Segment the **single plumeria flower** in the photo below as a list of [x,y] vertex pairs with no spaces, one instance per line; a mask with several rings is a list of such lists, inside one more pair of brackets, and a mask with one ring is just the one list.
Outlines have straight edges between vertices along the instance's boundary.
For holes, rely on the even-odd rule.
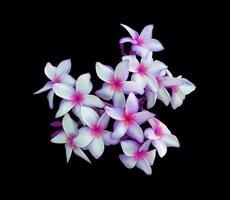
[[33,94],[38,94],[44,92],[48,90],[50,90],[47,96],[49,102],[49,106],[52,110],[53,106],[53,101],[54,95],[53,86],[57,83],[61,83],[65,84],[74,85],[75,81],[69,74],[69,73],[71,69],[71,61],[70,58],[59,63],[60,64],[56,67],[55,68],[52,64],[48,62],[45,67],[45,71],[44,69],[46,75],[50,80],[45,84],[43,88],[42,88]]
[[[132,43],[132,51],[138,55],[142,57],[148,56],[147,55],[149,51],[154,52],[162,51],[164,48],[162,44],[157,40],[152,38],[152,34],[154,26],[153,25],[149,25],[145,26],[140,35],[134,30],[127,26],[128,25],[121,24],[121,26],[125,28],[129,33],[131,37],[125,37],[120,40],[120,44],[127,43],[127,42]],[[122,50],[123,52],[123,46],[121,46]]]
[[114,130],[111,136],[113,140],[114,139],[119,139],[121,138],[127,133],[128,136],[136,140],[141,143],[143,142],[144,138],[143,132],[140,126],[142,124],[145,122],[150,118],[154,116],[154,114],[144,110],[140,112],[138,112],[139,109],[138,100],[134,94],[130,93],[124,106],[123,104],[118,107],[110,107],[106,106],[105,109],[106,113],[112,118],[116,120],[114,126]]
[[124,153],[124,154],[119,155],[119,157],[121,161],[125,166],[126,167],[130,169],[136,167],[144,171],[147,175],[151,175],[152,174],[152,170],[151,167],[154,163],[155,158],[156,154],[156,150],[155,149],[150,151],[148,151],[151,141],[148,140],[141,145],[134,141],[130,140],[125,140],[127,141],[121,141],[121,146]]
[[179,141],[178,141],[177,137],[170,132],[166,125],[154,117],[148,120],[148,121],[152,128],[147,128],[144,132],[145,137],[152,141],[152,145],[156,148],[160,157],[163,157],[167,152],[167,147],[180,147]]
[[125,97],[123,93],[128,94],[131,92],[139,94],[143,94],[144,91],[142,85],[135,81],[125,81],[128,79],[129,73],[129,68],[128,64],[129,62],[130,61],[126,60],[121,62],[117,65],[115,70],[114,70],[110,67],[102,64],[98,62],[96,64],[96,72],[99,78],[105,82],[102,87],[102,88],[96,91],[96,95],[105,100],[109,100],[113,99],[113,102],[116,107],[117,105],[118,104],[123,103],[124,105],[125,101]]
[[75,140],[76,137],[78,133],[78,126],[76,122],[71,118],[69,114],[66,114],[63,118],[62,122],[63,130],[63,131],[50,140],[52,141],[51,142],[59,144],[65,144],[66,152],[67,163],[69,162],[72,152],[73,152],[78,156],[82,158],[88,162],[91,163],[90,161],[84,152],[76,145]]
[[63,99],[60,104],[59,109],[55,116],[56,118],[64,115],[72,109],[75,115],[78,116],[81,121],[81,106],[85,105],[86,106],[92,107],[103,108],[104,104],[101,99],[94,95],[89,95],[93,87],[91,81],[90,82],[91,74],[87,73],[85,74],[80,75],[76,81],[76,86],[75,88],[69,85],[65,84],[55,84],[53,87],[55,94]]
[[110,118],[104,111],[100,118],[96,111],[89,107],[85,107],[83,106],[82,105],[81,110],[82,119],[87,126],[88,127],[83,127],[79,129],[79,133],[75,140],[77,145],[80,147],[87,147],[87,148],[93,156],[97,159],[103,154],[104,150],[104,146],[105,142],[108,146],[114,142],[110,137],[111,133],[112,132],[105,130],[107,128]]

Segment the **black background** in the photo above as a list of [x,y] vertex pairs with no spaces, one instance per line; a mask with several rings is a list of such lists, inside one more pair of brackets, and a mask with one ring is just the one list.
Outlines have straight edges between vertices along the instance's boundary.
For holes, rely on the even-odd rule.
[[[117,3],[115,4],[98,5],[89,4],[85,6],[66,4],[45,4],[40,7],[34,4],[28,9],[23,10],[15,18],[19,17],[15,25],[17,32],[17,41],[24,68],[30,80],[26,84],[30,101],[26,104],[27,118],[23,119],[26,129],[21,146],[22,154],[14,156],[14,163],[17,167],[17,173],[21,178],[17,179],[20,183],[25,177],[26,189],[30,188],[37,194],[57,194],[79,196],[82,192],[86,197],[93,194],[95,198],[110,197],[103,192],[107,192],[116,197],[121,197],[125,193],[133,196],[138,195],[149,197],[162,196],[184,197],[184,192],[188,192],[187,195],[197,195],[213,185],[215,175],[210,168],[210,158],[215,157],[215,151],[210,152],[207,147],[210,143],[208,139],[212,133],[207,129],[207,125],[213,123],[206,118],[211,113],[209,109],[214,100],[207,101],[207,96],[210,92],[210,88],[207,74],[210,75],[210,66],[206,61],[213,57],[209,50],[212,37],[209,33],[213,30],[213,22],[218,28],[218,23],[214,23],[209,5],[202,6],[198,4],[170,4],[159,5],[154,2],[140,2],[127,5]],[[153,168],[153,175],[147,176],[137,168],[130,170],[125,168],[117,157],[121,151],[119,146],[107,147],[103,155],[99,160],[94,160],[91,156],[92,166],[73,154],[70,161],[67,165],[64,146],[50,143],[50,135],[55,129],[49,127],[49,123],[53,120],[58,107],[58,98],[55,99],[56,106],[54,110],[49,110],[46,94],[36,95],[31,94],[43,86],[47,80],[44,74],[44,67],[47,62],[57,65],[61,61],[68,58],[72,59],[72,66],[71,75],[76,78],[81,74],[87,72],[91,73],[94,90],[100,88],[102,82],[97,77],[95,71],[95,62],[98,61],[115,67],[121,58],[118,40],[122,37],[129,34],[120,26],[120,22],[126,24],[140,32],[146,24],[155,24],[153,35],[163,43],[165,50],[154,54],[154,59],[158,59],[166,63],[171,71],[175,76],[182,75],[194,83],[197,87],[195,91],[187,97],[182,106],[174,111],[170,106],[166,107],[159,101],[152,110],[159,119],[166,123],[169,128],[178,138],[181,144],[181,149],[169,148],[166,156],[162,159],[157,156]]]

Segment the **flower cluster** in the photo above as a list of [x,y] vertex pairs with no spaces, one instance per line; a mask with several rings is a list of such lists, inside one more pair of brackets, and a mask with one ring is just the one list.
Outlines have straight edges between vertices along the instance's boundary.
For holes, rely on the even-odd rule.
[[[62,99],[55,117],[58,118],[62,117],[62,121],[57,120],[50,125],[59,128],[52,136],[51,143],[65,144],[67,163],[71,156],[72,152],[90,163],[91,162],[85,153],[88,150],[92,156],[96,159],[100,158],[104,151],[105,146],[115,145],[120,144],[123,152],[119,157],[122,163],[128,168],[132,168],[136,167],[142,170],[149,176],[152,172],[151,167],[155,161],[156,151],[161,158],[167,153],[167,147],[179,147],[180,145],[176,136],[172,134],[165,124],[156,118],[155,114],[149,111],[155,104],[157,99],[161,100],[167,107],[170,103],[174,110],[181,105],[186,95],[195,90],[194,84],[180,76],[174,77],[163,62],[157,60],[153,60],[153,53],[164,49],[161,43],[157,40],[152,38],[153,25],[149,25],[144,28],[140,35],[128,26],[121,24],[129,33],[131,37],[125,37],[120,40],[120,45],[123,56],[120,62],[115,68],[98,62],[96,64],[96,72],[99,78],[104,82],[101,88],[95,92],[95,95],[91,94],[93,87],[91,80],[91,75],[88,73],[80,75],[76,80],[69,74],[71,67],[71,62],[69,59],[63,61],[56,67],[47,62],[45,68],[45,73],[49,80],[42,89],[38,90],[35,94],[41,93],[49,90],[48,95],[49,107],[53,109],[53,99],[55,95]],[[129,55],[125,55],[123,44],[127,42],[131,43],[131,50]],[[109,124],[113,123],[113,131],[108,128]]]

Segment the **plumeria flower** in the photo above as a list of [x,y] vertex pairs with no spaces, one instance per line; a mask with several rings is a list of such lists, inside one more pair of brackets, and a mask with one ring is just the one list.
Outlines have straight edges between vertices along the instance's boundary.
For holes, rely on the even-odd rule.
[[152,145],[156,148],[160,157],[163,157],[167,152],[167,147],[180,147],[179,141],[178,140],[176,136],[172,134],[171,133],[165,124],[161,122],[157,119],[154,117],[148,120],[148,121],[152,128],[147,128],[144,132],[145,137],[152,141]]
[[148,151],[150,143],[149,139],[140,146],[137,142],[131,140],[127,140],[125,141],[121,141],[121,146],[124,153],[125,154],[119,155],[119,157],[121,161],[126,167],[130,169],[136,167],[144,171],[147,175],[151,175],[152,173],[151,165],[152,166],[153,165],[155,158],[156,154],[156,150],[155,149],[150,151]]
[[144,110],[140,112],[138,112],[139,109],[138,100],[134,94],[130,93],[125,104],[125,105],[118,107],[110,107],[106,106],[105,109],[106,113],[112,118],[116,120],[114,126],[114,130],[111,136],[114,139],[118,139],[122,137],[127,133],[128,136],[136,140],[141,143],[143,142],[144,138],[143,132],[140,126],[142,124],[150,118],[154,116],[154,114]]
[[73,152],[78,156],[82,158],[88,162],[91,163],[87,156],[85,154],[76,144],[74,139],[75,139],[78,133],[78,126],[76,122],[68,115],[70,114],[66,114],[63,118],[62,122],[63,130],[63,131],[53,138],[52,137],[51,142],[59,144],[65,144],[66,154],[67,162],[69,162],[72,152]]
[[63,99],[60,104],[58,112],[56,114],[56,118],[64,115],[72,109],[73,109],[74,114],[80,118],[81,120],[81,106],[85,105],[86,106],[92,107],[103,108],[104,104],[101,99],[94,95],[89,95],[93,87],[91,82],[90,79],[91,77],[89,73],[87,73],[79,76],[76,82],[76,86],[74,89],[72,86],[65,84],[55,84],[53,87],[55,94]]
[[132,51],[136,53],[138,55],[142,57],[148,56],[147,55],[149,51],[153,52],[157,52],[163,50],[164,48],[162,44],[157,40],[152,38],[152,32],[154,27],[153,25],[149,25],[145,26],[140,35],[134,30],[127,26],[128,25],[121,24],[121,26],[125,28],[129,33],[131,37],[125,37],[120,40],[120,44],[127,43],[127,42],[132,43]]
[[79,133],[76,139],[76,144],[80,147],[87,147],[87,148],[93,156],[97,159],[103,154],[104,150],[104,146],[105,142],[108,145],[114,142],[110,137],[111,133],[110,131],[104,130],[107,128],[109,121],[110,117],[104,112],[100,118],[96,111],[89,107],[86,107],[82,106],[81,109],[82,120],[84,121],[87,126],[88,127],[83,127],[79,129]]
[[101,89],[96,91],[96,95],[105,100],[109,100],[113,99],[113,102],[116,107],[117,105],[118,104],[123,103],[124,105],[125,99],[124,93],[128,95],[131,91],[132,92],[139,94],[143,94],[144,91],[142,86],[138,82],[132,81],[126,81],[129,75],[129,71],[128,60],[126,60],[121,62],[117,65],[115,70],[114,70],[110,67],[102,64],[98,62],[96,64],[96,72],[98,76],[101,80],[105,81]]
[[72,85],[74,85],[75,81],[68,73],[70,72],[71,68],[71,62],[70,58],[59,63],[60,64],[56,67],[55,68],[52,64],[48,62],[45,67],[45,71],[44,69],[46,75],[50,80],[45,84],[43,88],[42,88],[33,94],[38,94],[44,92],[48,90],[50,90],[47,96],[49,102],[49,106],[52,110],[53,106],[53,103],[54,93],[53,89],[52,89],[55,84],[60,83]]

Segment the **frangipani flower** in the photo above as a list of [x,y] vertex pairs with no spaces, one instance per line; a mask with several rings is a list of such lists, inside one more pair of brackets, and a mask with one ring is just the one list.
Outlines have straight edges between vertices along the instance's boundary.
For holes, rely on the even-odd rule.
[[43,88],[42,88],[33,94],[38,94],[44,92],[48,90],[50,90],[47,96],[49,102],[49,106],[52,110],[53,106],[53,103],[54,93],[52,89],[55,84],[57,83],[61,83],[65,84],[74,85],[75,81],[72,77],[73,76],[68,75],[71,69],[71,62],[70,58],[59,63],[60,64],[56,67],[55,67],[48,62],[45,67],[45,71],[44,69],[46,75],[50,80],[45,84]]
[[89,95],[93,87],[91,82],[90,79],[91,77],[89,73],[87,73],[79,76],[76,82],[76,86],[74,89],[72,86],[65,84],[55,84],[53,87],[55,94],[63,99],[60,104],[58,112],[56,114],[56,118],[62,116],[68,112],[72,109],[73,109],[74,114],[77,116],[81,119],[80,109],[82,105],[88,106],[91,107],[103,108],[104,104],[101,99],[94,95]]
[[130,93],[125,104],[126,105],[122,105],[119,107],[110,107],[106,106],[105,109],[106,113],[112,118],[116,120],[114,126],[114,130],[111,136],[114,139],[119,139],[125,135],[127,133],[128,136],[136,140],[141,143],[143,142],[144,138],[143,132],[140,126],[142,124],[150,118],[154,116],[154,114],[144,110],[140,112],[138,112],[139,109],[138,100],[134,94]]
[[171,133],[165,124],[161,122],[157,119],[154,117],[148,120],[148,121],[152,128],[147,128],[144,132],[145,137],[152,141],[152,145],[156,148],[160,157],[163,157],[167,152],[167,147],[180,147],[179,141],[178,140],[176,136],[172,134]]
[[142,57],[148,56],[147,55],[149,51],[153,52],[157,52],[163,50],[164,48],[161,43],[157,40],[152,38],[152,32],[154,27],[153,25],[149,25],[145,26],[140,35],[134,30],[127,26],[128,25],[121,24],[121,26],[125,28],[129,33],[131,37],[125,37],[120,40],[120,44],[122,44],[128,42],[132,43],[132,51],[136,53],[138,55]]
[[131,140],[127,140],[125,141],[121,141],[121,146],[124,153],[125,154],[119,155],[119,157],[121,161],[126,167],[130,169],[136,167],[144,171],[147,175],[151,175],[152,174],[152,170],[151,167],[153,164],[155,159],[156,151],[155,149],[148,152],[149,146],[151,142],[148,140],[145,142],[140,146],[137,142]]
[[72,152],[72,151],[78,156],[82,158],[88,162],[91,163],[90,161],[83,151],[76,145],[75,140],[76,137],[78,133],[78,126],[76,122],[68,115],[70,114],[66,114],[63,118],[62,122],[63,130],[63,131],[58,134],[58,135],[51,139],[51,142],[59,144],[65,144],[66,154],[67,162],[69,162]]
[[105,81],[101,89],[96,91],[96,95],[105,100],[109,100],[113,99],[113,102],[116,107],[119,103],[123,103],[124,105],[125,99],[124,93],[128,95],[131,91],[132,92],[139,94],[143,94],[144,91],[142,86],[138,82],[132,81],[126,81],[129,75],[129,71],[128,60],[126,60],[121,62],[117,65],[115,70],[114,70],[110,67],[102,64],[98,62],[96,64],[96,72],[98,76],[101,80]]
[[107,127],[109,122],[110,117],[106,114],[106,111],[100,118],[96,111],[91,108],[82,106],[81,109],[81,113],[82,119],[87,126],[88,127],[83,127],[79,129],[79,133],[76,139],[76,144],[81,147],[87,147],[87,148],[93,156],[97,159],[103,154],[104,150],[104,142],[108,145],[114,142],[110,138],[111,132],[104,129],[108,128]]

